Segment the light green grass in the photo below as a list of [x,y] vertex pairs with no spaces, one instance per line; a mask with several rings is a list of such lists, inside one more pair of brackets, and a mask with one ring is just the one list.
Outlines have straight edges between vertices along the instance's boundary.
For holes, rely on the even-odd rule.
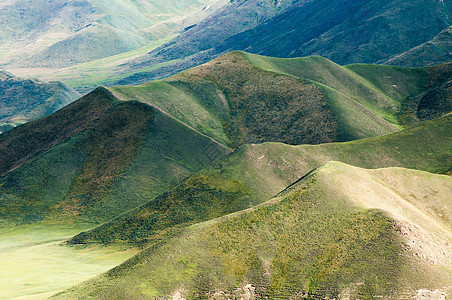
[[425,122],[399,132],[378,137],[340,143],[292,146],[279,143],[269,143],[246,145],[224,158],[195,174],[174,188],[144,205],[90,231],[80,234],[71,241],[75,243],[124,241],[128,242],[153,242],[172,232],[174,228],[179,229],[188,225],[203,221],[260,204],[314,169],[329,161],[340,161],[348,164],[365,168],[404,167],[444,174],[450,170],[452,162],[452,140],[443,138],[452,131],[452,115],[440,119]]
[[63,241],[75,233],[93,226],[88,224],[54,225],[23,226],[0,230],[0,281],[0,298],[5,299],[19,298],[24,299],[46,299],[55,293],[103,272],[120,263],[137,253],[137,250],[117,247],[72,247],[65,245]]
[[55,299],[79,299],[88,296],[98,299],[121,298],[162,297],[167,299],[179,294],[188,299],[208,299],[214,292],[230,298],[245,296],[248,283],[252,285],[252,295],[259,299],[298,299],[304,296],[313,299],[337,298],[341,294],[349,294],[354,299],[399,299],[412,298],[419,289],[439,289],[449,294],[452,266],[450,262],[451,250],[443,246],[452,241],[451,222],[442,217],[450,213],[452,177],[398,168],[366,170],[331,161],[267,202],[253,208],[189,227],[181,233],[153,246],[109,272],[56,296]]

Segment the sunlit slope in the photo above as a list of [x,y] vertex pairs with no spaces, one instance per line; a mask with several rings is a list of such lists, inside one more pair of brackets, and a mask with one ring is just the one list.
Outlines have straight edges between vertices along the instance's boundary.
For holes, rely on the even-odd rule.
[[189,125],[211,137],[231,146],[236,147],[244,143],[251,143],[271,141],[293,144],[330,142],[337,140],[336,123],[319,89],[315,86],[301,79],[256,69],[241,53],[233,52],[225,55],[208,63],[181,73],[163,81],[152,81],[137,87],[121,86],[111,88],[112,92],[120,98],[127,100],[137,100],[155,105]]
[[352,165],[367,168],[379,168],[396,166],[433,172],[443,174],[451,170],[452,164],[452,140],[445,138],[449,136],[452,129],[452,115],[440,119],[424,122],[399,132],[378,137],[342,143],[294,146],[277,143],[270,143],[247,145],[190,177],[172,189],[146,204],[90,231],[82,233],[74,237],[71,242],[78,243],[101,242],[105,243],[116,242],[154,242],[188,225],[207,220],[257,205],[268,199],[312,170],[329,161],[339,161]]
[[[432,68],[418,69],[371,65],[354,65],[343,67],[319,56],[301,58],[285,59],[260,56],[242,52],[231,52],[203,65],[187,70],[165,80],[148,82],[139,86],[119,86],[111,88],[112,92],[122,99],[136,100],[156,105],[177,118],[209,136],[223,143],[235,146],[245,143],[272,141],[282,142],[290,144],[314,144],[322,142],[343,141],[381,135],[399,130],[401,126],[441,116],[451,111],[449,98],[443,96],[451,71],[448,64]],[[427,108],[433,111],[426,117],[417,117],[417,110],[428,93]],[[431,93],[436,89],[440,89],[439,93]]]
[[[367,131],[382,131],[389,126],[395,124],[408,125],[420,120],[428,120],[442,116],[452,111],[452,100],[447,96],[452,67],[450,63],[424,68],[407,68],[370,64],[354,64],[343,67],[319,56],[301,58],[285,59],[262,56],[241,52],[253,65],[265,70],[288,74],[309,80],[318,85],[326,93],[329,105],[338,117],[344,132],[351,131],[362,131],[361,135]],[[422,110],[429,110],[423,113]]]
[[137,102],[122,102],[117,100],[106,89],[100,88],[63,109],[45,118],[14,129],[1,136],[0,141],[2,152],[2,173],[6,175],[0,179],[0,192],[1,220],[10,223],[29,223],[52,219],[61,222],[67,222],[72,219],[91,223],[106,221],[119,214],[148,201],[218,157],[229,152],[227,148],[195,131],[171,117],[148,105]]
[[451,292],[452,223],[447,217],[451,212],[452,177],[399,168],[371,170],[362,169],[337,162],[328,162],[267,202],[253,208],[189,227],[180,233],[149,248],[123,264],[98,277],[57,295],[54,299],[75,299],[88,296],[100,299],[123,298],[165,298],[183,297],[187,299],[219,297],[250,297],[264,299],[309,297],[322,299],[338,297],[400,299],[432,294],[445,295]]

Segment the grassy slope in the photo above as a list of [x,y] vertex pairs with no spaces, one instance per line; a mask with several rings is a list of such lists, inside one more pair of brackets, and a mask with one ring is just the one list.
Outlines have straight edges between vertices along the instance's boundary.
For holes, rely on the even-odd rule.
[[329,142],[336,140],[336,124],[318,88],[300,79],[254,68],[241,53],[234,52],[223,56],[206,64],[181,73],[167,80],[150,82],[137,87],[121,86],[110,89],[121,98],[146,102],[157,106],[194,128],[226,144],[236,147],[244,143],[272,141],[293,144]]
[[0,124],[10,124],[15,126],[33,120],[41,118],[61,108],[77,99],[79,94],[61,82],[43,82],[35,80],[14,77],[13,75],[4,72],[0,72]]
[[0,179],[1,199],[1,217],[5,222],[28,223],[49,219],[57,221],[72,219],[92,223],[105,221],[154,197],[229,150],[210,139],[197,133],[178,121],[145,104],[134,102],[119,102],[106,89],[100,88],[60,111],[45,118],[22,126],[5,134],[1,139],[4,156],[2,170],[5,176]]
[[429,171],[443,174],[450,170],[452,165],[452,141],[444,138],[449,135],[452,129],[452,115],[443,118],[422,123],[396,133],[378,137],[342,143],[294,146],[276,143],[267,143],[256,145],[247,145],[190,177],[179,185],[146,204],[90,231],[77,235],[72,239],[72,243],[107,242],[123,241],[128,242],[154,242],[186,226],[256,205],[270,198],[278,192],[304,175],[328,161],[336,160],[356,166],[367,168],[378,168],[396,166]]
[[[416,110],[425,94],[436,89],[444,90],[443,86],[451,72],[448,64],[430,68],[420,69],[370,65],[354,65],[343,67],[318,56],[302,58],[286,59],[266,57],[242,52],[232,52],[205,64],[180,73],[166,80],[149,82],[136,87],[122,86],[111,88],[119,97],[147,102],[159,107],[200,131],[222,142],[234,146],[247,142],[279,141],[291,144],[312,143],[349,140],[380,135],[399,130],[402,124],[406,125],[418,121]],[[442,110],[428,104],[433,111],[427,119],[443,115],[451,110],[446,105],[441,104]],[[433,94],[428,99],[437,102],[444,98],[439,93]]]
[[450,213],[452,177],[399,168],[366,170],[331,161],[262,205],[217,219],[191,226],[179,234],[149,248],[125,263],[96,278],[57,295],[54,299],[71,299],[90,296],[98,299],[156,297],[170,298],[180,296],[190,299],[227,298],[253,296],[259,299],[273,299],[304,298],[321,299],[340,296],[355,299],[382,297],[388,299],[413,298],[420,289],[439,290],[444,294],[450,293],[452,224],[448,217]]

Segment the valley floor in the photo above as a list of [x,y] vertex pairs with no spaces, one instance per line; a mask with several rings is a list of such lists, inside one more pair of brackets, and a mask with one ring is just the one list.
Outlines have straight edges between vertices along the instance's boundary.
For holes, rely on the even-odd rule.
[[88,225],[28,225],[0,230],[0,299],[46,299],[58,292],[99,274],[121,263],[138,252],[134,249],[126,249],[118,247],[89,246],[77,247],[65,245],[64,241],[73,235],[81,231],[93,227]]

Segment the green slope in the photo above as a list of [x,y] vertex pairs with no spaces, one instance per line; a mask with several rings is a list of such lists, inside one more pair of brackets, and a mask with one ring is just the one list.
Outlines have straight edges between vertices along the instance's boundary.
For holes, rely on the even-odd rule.
[[452,39],[451,35],[452,31],[452,27],[447,27],[430,40],[405,52],[396,55],[386,60],[382,60],[381,63],[392,65],[414,67],[419,67],[439,64],[449,62],[451,59]]
[[100,276],[57,295],[54,299],[80,299],[87,296],[99,299],[124,298],[202,299],[206,298],[309,299],[343,298],[356,299],[408,299],[422,295],[445,295],[451,292],[451,258],[452,223],[446,216],[450,214],[452,177],[399,168],[366,170],[335,162],[330,162],[319,168],[269,201],[256,207],[192,226],[171,238],[153,246],[121,265]]
[[6,175],[0,179],[0,218],[7,223],[30,223],[46,220],[53,220],[59,222],[74,220],[91,223],[103,222],[115,216],[151,199],[218,157],[229,152],[227,148],[189,128],[173,118],[146,104],[135,102],[119,102],[106,89],[100,88],[63,109],[43,119],[29,123],[6,133],[0,139],[2,154],[2,173]]
[[[143,101],[158,106],[187,124],[217,140],[235,147],[243,143],[273,141],[295,144],[343,141],[381,135],[399,130],[402,125],[412,124],[420,119],[425,120],[441,116],[451,111],[444,93],[431,93],[436,89],[445,90],[440,87],[446,85],[451,72],[449,64],[429,68],[415,69],[373,65],[352,65],[343,67],[319,56],[301,58],[285,59],[260,56],[243,52],[231,52],[205,64],[180,73],[165,80],[149,82],[136,87],[128,86],[119,86],[111,88],[112,92],[122,99]],[[427,117],[420,118],[415,114],[425,94],[429,94],[426,109],[432,110]]]
[[328,142],[336,140],[336,125],[319,89],[301,79],[256,69],[241,53],[230,53],[208,63],[181,73],[167,80],[150,82],[137,87],[121,86],[110,88],[120,99],[143,101],[157,106],[194,128],[222,142],[235,147],[244,143],[272,141],[293,144]]
[[61,82],[43,82],[36,80],[16,77],[11,74],[4,72],[0,72],[0,133],[5,132],[7,128],[11,128],[26,122],[41,118],[52,113],[77,99],[79,94]]
[[179,185],[146,204],[92,230],[75,236],[71,241],[72,243],[109,242],[154,242],[177,231],[186,226],[254,206],[268,199],[304,175],[328,161],[334,160],[365,168],[378,168],[396,166],[429,171],[443,174],[452,169],[452,141],[446,138],[452,130],[452,115],[443,118],[425,122],[393,134],[343,143],[294,146],[276,143],[270,143],[247,145],[190,177]]

